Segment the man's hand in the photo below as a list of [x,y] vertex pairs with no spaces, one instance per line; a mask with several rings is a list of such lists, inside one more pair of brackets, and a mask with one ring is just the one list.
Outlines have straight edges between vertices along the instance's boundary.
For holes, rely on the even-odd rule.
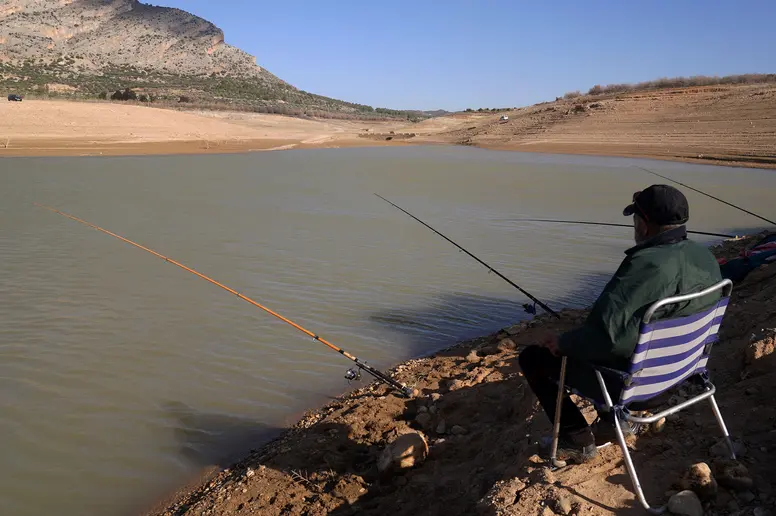
[[551,331],[547,331],[540,336],[538,344],[539,345],[548,349],[552,354],[556,356],[560,356],[560,351],[558,345],[558,336],[556,332]]

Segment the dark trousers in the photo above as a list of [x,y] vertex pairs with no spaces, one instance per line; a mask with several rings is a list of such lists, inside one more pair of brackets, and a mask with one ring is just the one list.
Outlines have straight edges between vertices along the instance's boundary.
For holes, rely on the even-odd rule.
[[[561,363],[561,358],[553,355],[548,349],[537,346],[529,346],[520,353],[518,360],[520,366],[529,385],[541,404],[551,423],[554,422]],[[567,362],[565,384],[567,388],[572,388],[583,396],[594,400],[603,406],[603,396],[593,368],[589,365],[569,358]],[[588,428],[588,424],[581,412],[569,396],[565,395],[562,402],[560,425],[561,433],[568,433]],[[616,380],[604,377],[611,398],[616,402],[622,388],[622,384]]]

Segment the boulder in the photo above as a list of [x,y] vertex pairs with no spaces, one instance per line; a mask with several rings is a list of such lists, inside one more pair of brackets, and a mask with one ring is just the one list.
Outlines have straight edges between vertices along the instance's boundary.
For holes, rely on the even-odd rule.
[[742,503],[747,504],[748,504],[755,500],[755,494],[750,491],[745,491],[738,494],[738,498]]
[[[717,457],[730,457],[730,451],[726,441],[724,440],[719,440],[711,447],[709,451],[712,456]],[[733,441],[733,448],[735,452],[736,456],[744,456],[746,453],[746,447],[741,443],[737,441]]]
[[708,499],[712,498],[717,494],[718,488],[717,482],[712,474],[711,468],[705,463],[701,462],[693,465],[687,470],[679,483],[682,490],[690,490],[697,494],[700,499]]
[[421,412],[415,417],[415,421],[424,429],[427,429],[430,425],[432,420],[432,416],[427,412]]
[[557,499],[556,497],[553,504],[554,510],[557,514],[568,515],[572,512],[573,508],[571,499],[567,496],[563,494],[558,494]]
[[684,490],[671,497],[668,503],[668,509],[672,514],[686,516],[703,516],[704,512],[701,502],[697,495],[692,491],[688,490]]
[[509,351],[513,351],[518,347],[512,339],[507,337],[499,341],[497,348],[500,351],[505,352]]
[[463,435],[467,433],[468,433],[467,429],[459,425],[454,425],[451,429],[451,433],[454,435]]
[[771,371],[772,366],[765,362],[773,362],[770,360],[761,360],[772,354],[776,351],[776,329],[772,328],[767,328],[759,331],[752,336],[750,344],[744,351],[744,363],[748,366],[750,371],[763,373]]
[[747,468],[742,464],[736,461],[730,460],[719,460],[714,462],[714,475],[719,485],[736,492],[744,492],[752,489],[754,483],[748,472]]
[[398,469],[408,469],[423,462],[426,458],[428,454],[428,445],[426,439],[419,433],[413,432],[400,435],[384,449],[379,458],[377,464],[378,470],[382,473]]

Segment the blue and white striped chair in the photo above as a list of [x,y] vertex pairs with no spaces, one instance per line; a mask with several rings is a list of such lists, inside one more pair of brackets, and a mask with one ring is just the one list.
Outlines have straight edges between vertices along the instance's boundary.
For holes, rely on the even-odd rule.
[[[718,341],[718,333],[732,290],[732,282],[727,279],[701,292],[666,298],[651,305],[642,320],[639,340],[627,372],[595,367],[595,373],[601,389],[604,402],[602,409],[613,414],[615,430],[619,444],[622,449],[627,470],[632,480],[638,499],[647,510],[654,514],[662,514],[667,508],[651,508],[646,501],[620,426],[622,421],[640,424],[651,424],[703,400],[708,399],[729,448],[732,459],[736,458],[728,432],[714,397],[716,389],[707,376],[707,364],[712,345]],[[706,388],[703,393],[649,417],[636,417],[627,410],[631,404],[647,402],[690,379],[699,379]],[[710,308],[690,316],[652,321],[653,315],[662,308],[710,295],[718,291],[723,291],[719,301]],[[552,443],[551,462],[554,467],[562,467],[566,464],[557,459],[557,450],[562,396],[564,392],[566,357],[561,362],[560,385]],[[624,384],[618,402],[614,404],[607,390],[602,374],[616,374]]]

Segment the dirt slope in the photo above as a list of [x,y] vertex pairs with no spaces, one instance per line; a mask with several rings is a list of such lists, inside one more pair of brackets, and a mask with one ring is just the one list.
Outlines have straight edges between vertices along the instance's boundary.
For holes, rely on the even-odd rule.
[[[598,96],[586,96],[571,100],[561,100],[494,114],[465,114],[432,119],[411,126],[420,138],[431,142],[463,144],[499,149],[605,155],[638,156],[776,167],[776,84],[733,85],[668,89]],[[509,121],[499,121],[504,113],[509,117]]]
[[[550,473],[538,453],[537,441],[551,429],[522,378],[515,360],[520,348],[533,342],[537,332],[548,326],[560,331],[581,322],[584,311],[563,311],[561,321],[541,317],[396,368],[393,375],[422,391],[416,400],[399,399],[381,386],[370,385],[307,415],[284,436],[166,505],[163,501],[151,514],[367,515],[462,515],[644,514],[635,502],[618,447],[604,447],[599,457],[591,463]],[[741,451],[741,460],[754,484],[739,492],[720,487],[717,496],[705,503],[706,514],[766,515],[775,507],[776,451],[776,407],[771,396],[776,383],[776,353],[772,353],[776,334],[776,264],[754,271],[743,283],[737,286],[710,366],[719,391],[718,402]],[[668,421],[665,432],[641,436],[631,444],[645,491],[652,503],[664,503],[687,466],[699,461],[721,465],[717,450],[718,432],[709,406],[700,405]],[[375,466],[385,446],[402,433],[420,431],[427,439],[430,449],[426,461],[402,473],[379,475]],[[733,256],[751,240],[732,241],[715,250],[717,256]],[[762,351],[754,360],[752,348]]]

